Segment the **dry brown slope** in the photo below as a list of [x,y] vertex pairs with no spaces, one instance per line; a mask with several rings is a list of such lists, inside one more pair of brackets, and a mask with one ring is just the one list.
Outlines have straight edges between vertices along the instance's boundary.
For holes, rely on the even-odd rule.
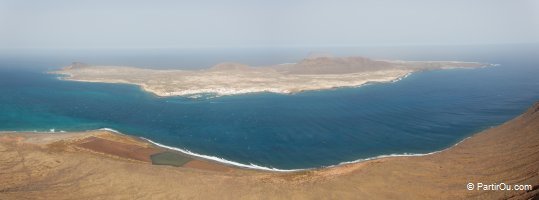
[[[490,199],[526,199],[539,195],[539,104],[535,104],[528,112],[502,125],[482,132],[448,150],[427,156],[387,158],[326,169],[293,173],[272,173],[241,169],[222,172],[163,166],[158,166],[100,155],[77,150],[67,142],[65,138],[49,138],[45,135],[33,134],[0,134],[0,199],[237,199],[258,199],[262,198],[277,199],[378,199],[458,199],[467,198]],[[465,185],[470,182],[521,184],[534,184],[534,191],[468,191]],[[72,138],[88,137],[89,134],[76,134]]]

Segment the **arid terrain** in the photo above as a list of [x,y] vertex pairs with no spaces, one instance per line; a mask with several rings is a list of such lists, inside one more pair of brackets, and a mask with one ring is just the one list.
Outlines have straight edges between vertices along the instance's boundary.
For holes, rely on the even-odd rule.
[[[0,134],[0,199],[359,199],[461,199],[465,198],[480,199],[535,199],[539,194],[539,102],[522,115],[506,123],[479,133],[446,150],[423,156],[385,158],[321,169],[293,172],[272,172],[238,168],[187,156],[174,152],[174,158],[183,160],[179,167],[166,165],[152,165],[153,155],[169,151],[136,138],[103,130],[74,133],[24,133],[4,132]],[[477,190],[478,183],[488,184],[529,185],[534,187],[527,191]],[[467,190],[467,183],[472,183],[475,189]]]
[[147,69],[123,66],[93,66],[80,63],[75,63],[58,71],[52,73],[65,75],[63,79],[76,81],[114,83],[123,83],[139,85],[144,90],[159,96],[187,96],[208,93],[219,95],[227,95],[260,92],[268,92],[288,94],[303,91],[359,86],[371,82],[389,82],[398,80],[415,71],[456,68],[471,68],[485,66],[487,64],[472,62],[440,61],[399,61],[377,60],[361,57],[309,57],[297,63],[254,67],[237,63],[224,63],[218,64],[209,69],[193,70],[165,70]]

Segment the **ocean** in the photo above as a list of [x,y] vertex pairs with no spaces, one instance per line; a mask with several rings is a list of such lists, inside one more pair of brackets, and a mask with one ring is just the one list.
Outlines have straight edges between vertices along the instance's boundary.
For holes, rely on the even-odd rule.
[[91,64],[150,66],[161,68],[188,68],[207,67],[222,61],[235,61],[258,65],[294,62],[308,54],[306,48],[280,49],[237,49],[233,51],[220,49],[173,50],[167,49],[147,49],[132,51],[118,49],[105,51],[87,50],[28,51],[24,50],[9,51],[0,57],[0,131],[77,131],[110,128],[126,134],[145,138],[159,144],[180,149],[222,161],[250,167],[285,170],[315,168],[389,155],[419,155],[445,149],[478,132],[500,124],[517,116],[539,99],[539,49],[537,45],[485,45],[487,46],[409,47],[362,48],[315,49],[335,52],[339,55],[364,55],[372,57],[411,60],[454,60],[486,62],[500,65],[487,68],[439,70],[415,73],[395,83],[374,83],[359,87],[305,92],[290,95],[261,93],[216,97],[209,95],[194,99],[183,97],[157,97],[132,85],[76,82],[59,80],[56,76],[44,72],[62,67],[73,61],[87,62]]

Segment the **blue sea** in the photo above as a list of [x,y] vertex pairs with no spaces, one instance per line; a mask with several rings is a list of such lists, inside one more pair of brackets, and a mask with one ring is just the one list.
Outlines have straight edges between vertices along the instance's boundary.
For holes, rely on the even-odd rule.
[[537,45],[486,45],[480,46],[420,47],[321,48],[315,50],[338,52],[337,55],[364,55],[372,57],[411,60],[452,60],[475,61],[498,64],[498,66],[475,69],[438,70],[415,73],[398,82],[371,84],[359,87],[306,92],[290,95],[262,93],[217,97],[207,96],[195,99],[183,97],[156,97],[132,85],[62,81],[55,76],[44,72],[62,67],[75,60],[95,64],[150,66],[160,68],[191,68],[207,67],[222,61],[236,61],[254,65],[276,64],[297,61],[308,54],[307,48],[274,49],[202,49],[82,50],[26,50],[6,51],[0,57],[0,130],[17,131],[76,131],[109,128],[130,135],[146,138],[157,143],[232,162],[275,169],[295,169],[316,168],[386,155],[422,154],[445,149],[478,132],[500,124],[517,116],[539,99],[539,49]]

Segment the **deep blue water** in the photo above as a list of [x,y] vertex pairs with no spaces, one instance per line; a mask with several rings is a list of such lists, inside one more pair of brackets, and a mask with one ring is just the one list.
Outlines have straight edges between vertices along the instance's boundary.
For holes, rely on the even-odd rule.
[[[416,73],[396,83],[375,84],[359,87],[307,92],[291,95],[283,95],[266,93],[231,96],[195,100],[181,97],[159,98],[142,91],[138,87],[129,85],[73,82],[59,80],[53,75],[42,73],[52,67],[60,67],[46,62],[33,62],[3,59],[0,68],[0,130],[45,131],[52,129],[68,131],[95,129],[107,127],[132,135],[144,137],[165,145],[183,148],[200,154],[211,155],[242,163],[285,169],[321,167],[380,155],[410,153],[426,153],[446,148],[477,132],[504,122],[520,114],[535,101],[539,100],[539,60],[532,51],[525,54],[486,54],[482,52],[471,53],[460,57],[468,60],[502,64],[497,67],[432,71]],[[38,57],[45,60],[53,58]]]

